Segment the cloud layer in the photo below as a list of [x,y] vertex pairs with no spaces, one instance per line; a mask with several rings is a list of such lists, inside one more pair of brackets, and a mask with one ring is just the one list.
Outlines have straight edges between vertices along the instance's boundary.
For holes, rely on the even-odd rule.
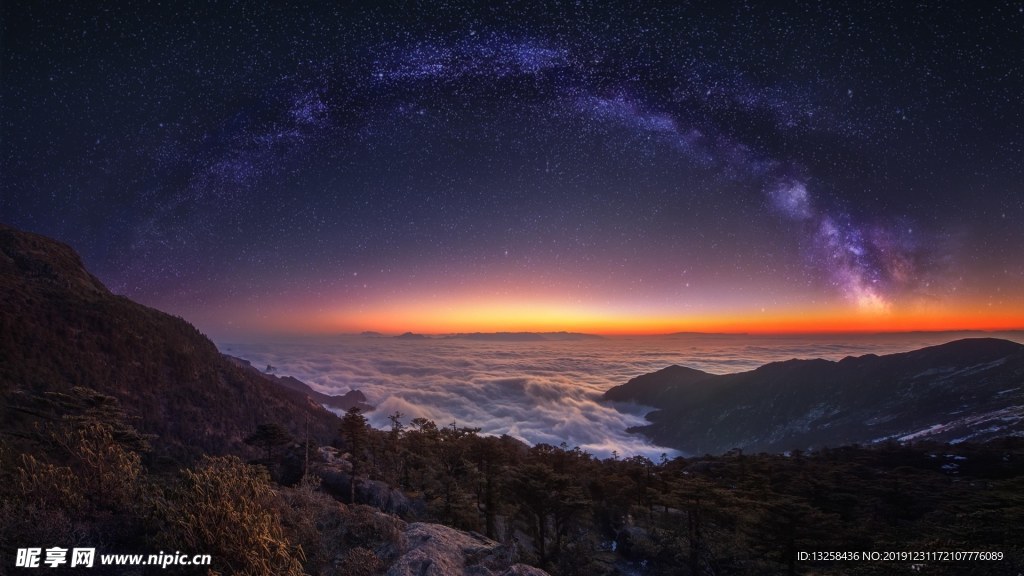
[[251,360],[255,366],[274,365],[280,374],[292,375],[325,393],[343,394],[350,389],[361,389],[378,409],[367,416],[375,427],[388,427],[387,415],[400,412],[405,423],[417,416],[432,419],[438,424],[479,427],[484,434],[508,434],[530,443],[577,446],[600,457],[641,454],[654,459],[674,451],[648,443],[642,436],[627,434],[624,429],[644,423],[645,407],[613,406],[598,401],[603,392],[632,378],[677,363],[719,374],[751,369],[770,361],[821,357],[836,360],[848,355],[895,353],[944,342],[963,336],[937,333],[892,336],[797,337],[684,335],[656,338],[621,338],[560,342],[483,342],[445,339],[403,340],[388,338],[342,337],[221,344],[222,351]]

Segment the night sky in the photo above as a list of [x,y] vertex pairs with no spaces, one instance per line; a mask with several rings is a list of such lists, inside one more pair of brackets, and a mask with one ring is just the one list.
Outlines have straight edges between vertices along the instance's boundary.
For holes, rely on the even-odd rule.
[[649,3],[411,3],[353,6],[250,2],[7,2],[2,3],[0,222],[67,241],[112,291],[181,316],[213,335],[276,332],[563,330],[622,332],[1024,328],[1024,2],[779,2]]

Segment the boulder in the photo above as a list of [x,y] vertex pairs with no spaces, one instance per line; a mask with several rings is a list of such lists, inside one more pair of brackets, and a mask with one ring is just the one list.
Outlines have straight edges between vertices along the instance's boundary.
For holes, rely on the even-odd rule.
[[425,523],[413,523],[408,525],[403,537],[405,551],[387,572],[387,576],[548,576],[546,572],[535,567],[513,563],[511,550],[497,542],[476,533],[465,532],[441,525]]

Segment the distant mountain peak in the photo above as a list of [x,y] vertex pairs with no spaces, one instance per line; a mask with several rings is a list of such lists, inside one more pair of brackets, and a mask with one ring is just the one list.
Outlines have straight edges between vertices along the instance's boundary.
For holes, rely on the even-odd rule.
[[939,361],[954,362],[979,360],[983,358],[992,358],[1014,354],[1024,351],[1024,345],[1008,340],[990,337],[974,337],[961,339],[904,353],[916,357],[925,357]]
[[483,341],[516,342],[559,341],[592,340],[604,339],[600,336],[591,334],[561,331],[557,332],[504,332],[484,332],[460,333],[445,335],[445,339],[461,339]]
[[365,395],[360,390],[352,389],[343,395],[334,395],[322,393],[313,389],[307,384],[292,376],[279,376],[269,373],[261,372],[247,360],[226,354],[222,355],[234,364],[253,374],[276,384],[296,391],[316,402],[328,408],[344,411],[356,406],[363,412],[373,411],[374,406],[369,404]]
[[713,375],[703,371],[679,365],[672,365],[654,372],[636,377],[625,384],[608,390],[604,395],[605,400],[620,402],[633,402],[644,405],[657,406],[659,399],[667,394],[681,394],[684,389],[688,389],[691,394],[701,395],[706,393],[706,388],[697,384],[708,381]]
[[653,374],[661,374],[666,376],[670,376],[678,378],[683,377],[703,378],[712,374],[700,370],[684,366],[676,365],[671,365],[658,371]]

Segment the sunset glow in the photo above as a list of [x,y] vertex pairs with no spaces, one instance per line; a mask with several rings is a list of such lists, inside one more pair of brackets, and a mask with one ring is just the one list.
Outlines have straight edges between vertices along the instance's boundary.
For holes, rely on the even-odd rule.
[[588,305],[553,301],[477,300],[463,297],[444,300],[434,298],[421,303],[377,304],[348,309],[308,309],[284,306],[277,312],[256,318],[242,311],[227,317],[234,329],[259,333],[327,334],[372,331],[387,334],[415,333],[436,334],[479,332],[578,332],[607,335],[648,335],[678,332],[766,333],[824,333],[983,330],[1014,330],[1024,328],[1024,311],[997,311],[987,307],[921,308],[905,311],[876,311],[847,306],[793,308],[780,310],[742,309],[735,311],[690,312],[667,309],[663,312],[640,306]]

